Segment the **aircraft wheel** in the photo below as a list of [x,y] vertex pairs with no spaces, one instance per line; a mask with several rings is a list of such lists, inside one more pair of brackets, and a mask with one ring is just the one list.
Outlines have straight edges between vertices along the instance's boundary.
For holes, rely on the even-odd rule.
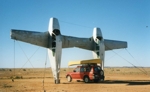
[[70,75],[67,76],[67,81],[70,82],[72,81],[72,79]]
[[84,82],[87,83],[90,81],[89,77],[87,76],[84,77]]

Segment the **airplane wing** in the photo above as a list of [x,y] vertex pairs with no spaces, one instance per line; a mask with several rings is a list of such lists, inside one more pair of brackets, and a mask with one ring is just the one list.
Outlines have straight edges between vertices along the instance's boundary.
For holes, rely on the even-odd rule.
[[89,50],[93,50],[93,45],[94,43],[91,38],[81,38],[69,36],[66,36],[62,35],[62,48],[65,48],[76,47]]
[[[20,30],[12,29],[11,32],[11,38],[17,40],[25,42],[36,45],[48,48],[49,44],[50,40],[49,42],[49,33],[47,32],[38,32],[32,31]],[[62,36],[62,48],[65,48],[76,47],[89,50],[93,51],[94,49],[95,42],[94,42],[92,38],[81,38],[69,36],[60,35]],[[112,40],[104,39],[105,49],[106,50],[118,49],[123,48],[127,48],[127,42],[121,41]]]
[[[94,49],[95,44],[96,44],[93,40],[92,38],[81,38],[69,36],[66,36],[62,35],[62,48],[65,48],[76,47],[89,50],[93,51]],[[127,48],[127,42],[123,41],[112,40],[104,39],[105,50],[119,49],[123,48]]]
[[119,49],[123,48],[127,48],[127,42],[123,41],[112,40],[104,39],[105,49],[106,50]]
[[17,40],[29,43],[40,46],[45,47],[47,48],[48,46],[48,36],[49,38],[48,32],[36,32],[32,31],[20,30],[12,29],[11,32],[11,38]]

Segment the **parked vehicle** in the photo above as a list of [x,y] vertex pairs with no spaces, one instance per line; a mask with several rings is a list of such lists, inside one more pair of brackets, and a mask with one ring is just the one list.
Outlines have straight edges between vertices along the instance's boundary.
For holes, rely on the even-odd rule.
[[66,77],[69,83],[70,82],[73,80],[78,80],[76,81],[82,80],[86,83],[90,82],[91,81],[97,82],[96,83],[100,81],[104,81],[105,75],[104,77],[104,72],[101,68],[100,66],[95,63],[91,64],[84,64],[80,66],[78,66],[72,71],[74,72],[71,72],[67,73]]

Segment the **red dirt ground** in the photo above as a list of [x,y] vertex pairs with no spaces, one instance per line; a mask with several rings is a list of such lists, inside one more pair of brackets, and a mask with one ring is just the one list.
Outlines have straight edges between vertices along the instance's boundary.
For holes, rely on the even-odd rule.
[[146,72],[147,70],[146,74],[145,74],[137,69],[133,68],[105,68],[105,81],[101,83],[84,83],[83,81],[79,82],[76,82],[75,80],[72,82],[67,82],[65,75],[68,71],[72,71],[72,69],[64,69],[66,68],[61,69],[60,80],[61,78],[61,83],[59,84],[54,84],[54,81],[52,76],[51,71],[48,67],[45,72],[45,78],[43,83],[44,71],[44,69],[15,69],[15,75],[18,78],[13,80],[15,81],[13,83],[11,77],[12,76],[14,75],[14,70],[12,69],[0,69],[0,92],[44,92],[88,92],[132,92],[150,92],[150,68],[145,68]]

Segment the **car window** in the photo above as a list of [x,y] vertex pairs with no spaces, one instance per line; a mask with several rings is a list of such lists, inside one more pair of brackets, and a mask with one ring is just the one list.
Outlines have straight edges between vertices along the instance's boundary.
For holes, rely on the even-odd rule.
[[90,72],[91,71],[91,67],[86,67],[86,72]]
[[86,72],[86,68],[85,67],[81,67],[80,72]]
[[80,67],[77,67],[75,70],[76,72],[80,72]]
[[101,71],[101,67],[97,67],[99,71],[100,69]]
[[80,72],[84,72],[84,68],[82,67],[81,66]]
[[97,73],[98,69],[97,66],[96,68],[95,66],[94,69]]

